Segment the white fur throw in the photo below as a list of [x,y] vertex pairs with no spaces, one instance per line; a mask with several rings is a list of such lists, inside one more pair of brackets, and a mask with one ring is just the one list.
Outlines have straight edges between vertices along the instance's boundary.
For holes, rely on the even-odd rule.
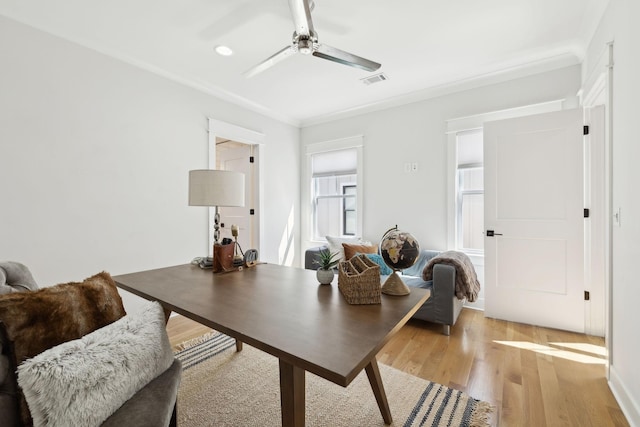
[[98,426],[139,390],[167,369],[173,363],[174,355],[166,333],[162,307],[156,302],[148,302],[141,311],[124,317],[77,340],[69,341],[47,350],[24,362],[18,368],[18,382],[24,393],[36,427],[42,426],[79,427]]

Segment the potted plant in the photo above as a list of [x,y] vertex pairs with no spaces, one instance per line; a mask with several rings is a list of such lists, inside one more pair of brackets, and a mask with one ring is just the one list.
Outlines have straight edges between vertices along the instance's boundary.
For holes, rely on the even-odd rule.
[[314,262],[319,265],[316,274],[317,278],[320,284],[329,284],[333,281],[334,273],[333,268],[339,263],[340,259],[334,259],[338,253],[332,253],[327,249],[319,251],[319,258]]

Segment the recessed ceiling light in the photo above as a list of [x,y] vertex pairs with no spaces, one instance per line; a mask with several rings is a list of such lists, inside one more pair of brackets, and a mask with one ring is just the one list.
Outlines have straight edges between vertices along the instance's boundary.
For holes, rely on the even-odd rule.
[[220,46],[216,46],[215,50],[219,55],[224,56],[231,56],[233,53],[232,49],[228,47],[223,45],[218,45]]

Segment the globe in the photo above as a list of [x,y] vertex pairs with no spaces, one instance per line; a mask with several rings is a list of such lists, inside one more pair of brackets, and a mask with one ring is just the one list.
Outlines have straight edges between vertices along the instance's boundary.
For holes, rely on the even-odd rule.
[[385,233],[381,240],[380,247],[381,256],[386,264],[392,269],[396,271],[405,269],[411,267],[417,260],[420,250],[418,242],[409,232],[398,230],[396,226]]

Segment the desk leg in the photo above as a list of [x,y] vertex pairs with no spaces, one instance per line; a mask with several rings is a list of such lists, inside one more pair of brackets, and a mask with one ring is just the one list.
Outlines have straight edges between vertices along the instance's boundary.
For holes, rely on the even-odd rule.
[[385,423],[390,425],[392,422],[392,418],[389,406],[380,373],[376,358],[374,357],[371,361],[365,368],[368,378],[374,394],[382,416]]
[[282,419],[282,427],[301,427],[305,425],[305,371],[282,360],[279,361],[280,373],[281,413]]
[[164,315],[165,321],[165,325],[167,324],[169,319],[172,312],[172,310],[163,306],[162,308],[163,308]]
[[243,347],[243,343],[239,340],[237,339],[235,340],[236,348],[237,352],[238,352],[242,351]]

